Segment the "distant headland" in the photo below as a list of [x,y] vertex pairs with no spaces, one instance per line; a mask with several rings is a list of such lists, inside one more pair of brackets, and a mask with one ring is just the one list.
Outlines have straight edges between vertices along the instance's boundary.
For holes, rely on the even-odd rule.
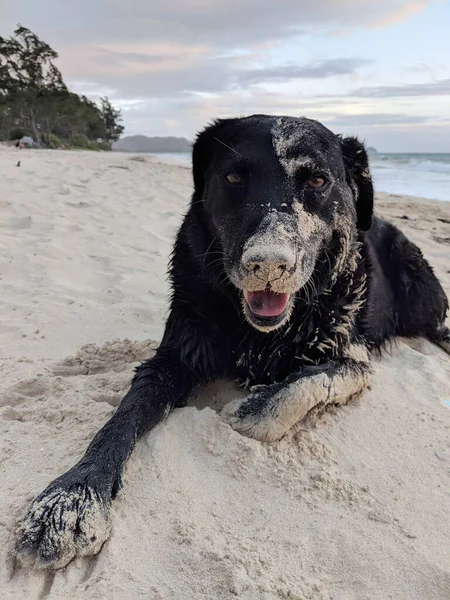
[[112,148],[113,151],[142,153],[169,153],[190,152],[192,144],[186,138],[180,137],[150,137],[143,135],[135,135],[133,136],[127,136],[113,143]]

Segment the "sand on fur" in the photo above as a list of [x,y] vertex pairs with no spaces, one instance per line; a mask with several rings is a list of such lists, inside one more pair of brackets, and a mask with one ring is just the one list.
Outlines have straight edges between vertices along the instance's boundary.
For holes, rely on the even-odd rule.
[[[401,340],[374,366],[373,387],[360,399],[341,407],[313,413],[278,443],[264,444],[241,436],[222,421],[218,413],[225,403],[243,394],[231,384],[220,382],[194,393],[188,406],[175,412],[138,443],[126,470],[124,487],[111,507],[112,534],[97,557],[77,559],[57,573],[19,569],[10,554],[18,521],[35,495],[80,458],[93,434],[110,418],[127,388],[135,365],[153,354],[161,337],[167,306],[166,266],[172,240],[188,203],[191,187],[189,170],[152,159],[134,161],[126,154],[21,151],[22,169],[16,169],[17,151],[0,145],[0,178],[6,191],[2,196],[0,329],[2,377],[0,383],[0,597],[10,599],[86,599],[233,600],[305,600],[447,600],[450,596],[450,533],[447,525],[450,501],[450,356],[426,340]],[[450,295],[450,204],[379,194],[376,208],[420,245]]]

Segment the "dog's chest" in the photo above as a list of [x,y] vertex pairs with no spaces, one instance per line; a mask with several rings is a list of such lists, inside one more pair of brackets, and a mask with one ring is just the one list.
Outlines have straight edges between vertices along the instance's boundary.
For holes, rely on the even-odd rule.
[[235,367],[235,376],[243,383],[249,385],[280,382],[293,373],[305,366],[322,364],[340,356],[356,335],[355,319],[364,301],[365,279],[355,282],[354,287],[338,297],[328,296],[314,306],[298,306],[290,323],[285,328],[267,334],[250,330],[233,344],[233,363]]
[[[329,327],[320,327],[313,318],[310,323],[303,323],[301,327],[294,323],[283,332],[276,332],[272,334],[260,334],[249,336],[238,344],[233,356],[238,380],[246,385],[263,384],[269,384],[281,381],[304,366],[321,364],[335,358],[341,351],[348,333],[342,329],[340,335],[338,331],[331,332]],[[327,324],[332,326],[331,319]]]

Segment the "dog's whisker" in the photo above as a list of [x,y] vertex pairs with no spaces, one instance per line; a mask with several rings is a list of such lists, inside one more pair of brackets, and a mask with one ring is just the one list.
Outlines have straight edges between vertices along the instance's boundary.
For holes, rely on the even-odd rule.
[[208,267],[212,268],[213,267],[218,264],[223,264],[223,257],[216,259],[209,263],[208,262]]
[[203,264],[202,266],[204,269],[206,257],[209,251],[213,245],[217,238],[217,236],[213,238],[213,239],[209,245],[204,255]]
[[221,250],[211,250],[213,251],[205,252],[195,256],[195,258],[202,258],[207,255],[210,256],[217,254],[219,254],[223,256],[223,251]]
[[221,144],[233,152],[233,153],[236,157],[237,158],[241,158],[242,155],[238,152],[231,146],[230,146],[216,137],[214,135],[213,138],[214,139]]
[[[221,287],[227,280],[228,279],[228,275],[226,271],[224,269],[218,276],[215,281],[216,281],[216,283],[217,287]],[[219,277],[221,277],[220,281],[219,278]]]

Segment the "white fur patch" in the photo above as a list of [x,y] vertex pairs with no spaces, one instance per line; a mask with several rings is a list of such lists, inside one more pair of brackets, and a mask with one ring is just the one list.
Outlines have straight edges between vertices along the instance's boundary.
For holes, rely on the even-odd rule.
[[305,210],[303,206],[300,202],[294,202],[293,208],[298,220],[298,227],[300,233],[306,244],[308,243],[311,237],[324,231],[325,227],[324,221],[316,214],[312,214]]
[[296,146],[302,134],[300,122],[295,130],[290,127],[291,123],[286,121],[278,117],[272,130],[272,141],[275,152],[288,177],[293,177],[298,170],[302,168],[314,168],[315,164],[309,157],[296,156],[292,158],[288,158],[288,153],[292,148]]
[[[239,415],[239,409],[248,402],[252,402],[258,394],[258,385],[250,395],[242,400],[235,400],[227,404],[222,411],[222,415],[225,421],[242,434],[265,442],[275,441],[283,437],[292,426],[305,417],[312,408],[320,404],[344,404],[352,397],[361,393],[369,383],[370,376],[369,369],[360,369],[350,370],[344,367],[338,370],[330,377],[325,371],[306,377],[302,377],[290,384],[283,387],[268,398],[268,406],[258,414],[251,414],[242,419]],[[368,363],[368,353],[362,346],[352,346],[348,352],[348,356],[359,362]]]

